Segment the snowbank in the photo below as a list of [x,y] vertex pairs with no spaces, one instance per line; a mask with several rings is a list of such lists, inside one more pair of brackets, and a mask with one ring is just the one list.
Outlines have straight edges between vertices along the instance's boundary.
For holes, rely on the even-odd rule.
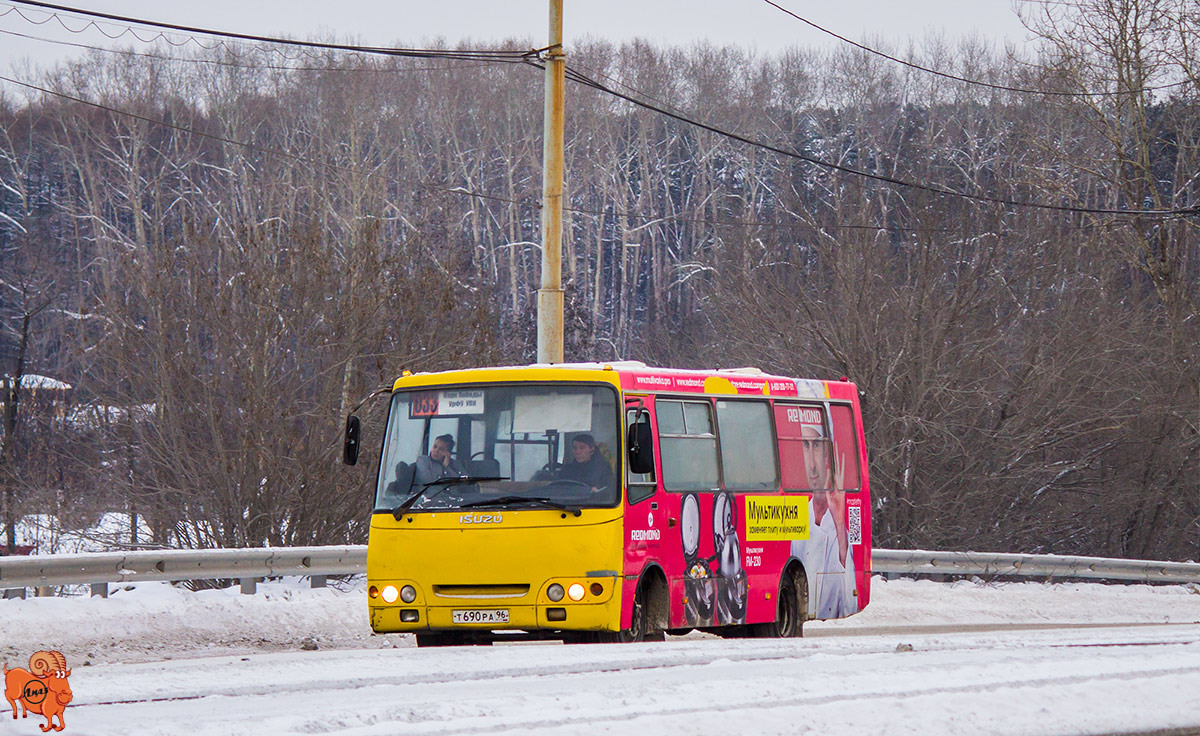
[[38,649],[50,648],[62,650],[70,662],[150,661],[183,656],[200,656],[298,648],[308,638],[323,648],[362,647],[372,639],[362,583],[341,591],[335,588],[309,589],[307,580],[290,579],[260,584],[255,595],[241,595],[238,588],[195,592],[163,582],[150,582],[110,588],[110,598],[78,596],[0,600],[0,658],[14,662]]
[[876,576],[872,581],[872,602],[865,611],[848,619],[806,624],[806,631],[869,629],[902,626],[942,627],[953,626],[1037,625],[1159,623],[1200,623],[1200,585],[1172,585],[1164,586],[1087,583],[986,582],[965,579],[949,583],[938,583],[926,580],[885,580]]

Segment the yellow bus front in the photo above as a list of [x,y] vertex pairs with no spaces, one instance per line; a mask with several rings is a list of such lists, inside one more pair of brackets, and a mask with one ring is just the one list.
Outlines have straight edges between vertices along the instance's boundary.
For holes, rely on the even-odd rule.
[[419,642],[453,643],[492,631],[554,632],[619,631],[621,614],[622,534],[618,392],[613,382],[597,381],[594,371],[497,369],[467,373],[412,376],[397,382],[389,413],[368,547],[368,584],[371,625],[376,632],[415,632]]

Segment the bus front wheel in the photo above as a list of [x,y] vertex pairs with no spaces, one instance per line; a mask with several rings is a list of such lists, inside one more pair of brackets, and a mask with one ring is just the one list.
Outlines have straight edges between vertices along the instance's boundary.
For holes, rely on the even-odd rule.
[[650,608],[651,603],[649,590],[649,586],[644,583],[638,587],[634,597],[630,628],[617,632],[602,632],[598,634],[597,639],[602,642],[618,642],[627,643],[647,641],[665,641],[665,634],[662,630],[655,627]]

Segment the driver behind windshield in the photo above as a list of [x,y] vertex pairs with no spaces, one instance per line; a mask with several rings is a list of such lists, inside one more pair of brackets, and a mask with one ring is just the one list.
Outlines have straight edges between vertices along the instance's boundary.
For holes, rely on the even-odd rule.
[[454,438],[449,434],[438,435],[434,440],[429,454],[420,456],[416,460],[416,470],[415,483],[420,484],[427,484],[445,477],[459,477],[465,474],[459,461],[453,458],[451,454],[455,444]]
[[559,480],[575,481],[588,486],[592,492],[597,492],[611,487],[613,480],[612,468],[598,451],[596,442],[590,434],[579,434],[572,439],[572,452],[574,461],[563,465],[558,475]]

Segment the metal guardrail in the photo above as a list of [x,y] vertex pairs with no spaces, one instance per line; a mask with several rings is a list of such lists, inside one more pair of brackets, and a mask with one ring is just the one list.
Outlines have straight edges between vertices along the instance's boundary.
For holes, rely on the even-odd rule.
[[1010,554],[969,552],[912,551],[875,549],[872,556],[873,573],[888,573],[938,575],[1010,576],[1099,579],[1156,583],[1200,583],[1200,563],[1189,563],[1074,556]]
[[[179,550],[91,553],[0,558],[0,590],[90,583],[102,596],[105,584],[139,581],[172,581],[229,578],[241,580],[243,591],[252,592],[257,579],[279,576],[311,576],[316,584],[323,584],[325,576],[364,573],[366,568],[366,547],[361,545],[277,548]],[[1015,576],[1101,579],[1155,583],[1200,583],[1200,563],[1188,563],[1067,556],[875,549],[872,556],[872,573],[963,576]]]
[[254,582],[261,578],[279,576],[312,576],[316,586],[324,585],[324,576],[363,573],[366,568],[366,547],[361,545],[276,548],[178,550],[92,553],[17,557],[0,557],[0,590],[76,584],[92,584],[97,594],[106,595],[105,584],[138,581],[170,581],[233,578],[241,581],[243,592],[254,592]]

